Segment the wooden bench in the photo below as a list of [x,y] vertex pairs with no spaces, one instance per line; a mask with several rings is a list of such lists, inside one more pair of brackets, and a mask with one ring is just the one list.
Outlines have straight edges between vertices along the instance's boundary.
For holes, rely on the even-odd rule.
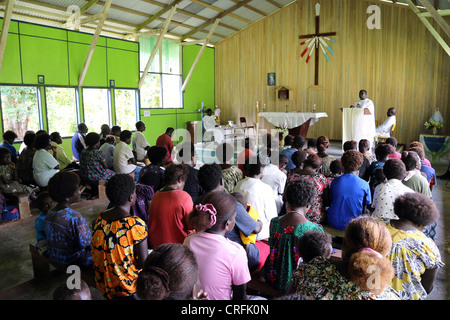
[[[32,264],[33,270],[34,280],[39,281],[43,281],[48,280],[52,277],[52,272],[63,272],[57,269],[50,271],[50,267],[51,263],[48,257],[40,254],[36,248],[34,244],[29,244],[30,253],[31,253]],[[95,287],[94,271],[90,272],[82,269],[81,272],[81,278],[90,286]]]
[[30,217],[31,217],[31,212],[29,195],[26,193],[14,193],[10,194],[6,194],[4,195],[7,202],[12,201],[18,205],[19,215],[19,219],[24,219]]
[[322,225],[323,228],[325,232],[330,234],[331,235],[336,237],[343,238],[344,236],[344,231],[332,228],[328,226]]

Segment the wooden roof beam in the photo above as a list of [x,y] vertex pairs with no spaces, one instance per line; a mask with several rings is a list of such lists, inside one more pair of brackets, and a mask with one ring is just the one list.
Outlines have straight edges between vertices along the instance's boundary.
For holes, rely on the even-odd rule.
[[2,29],[0,39],[0,71],[2,66],[6,44],[7,39],[12,15],[15,2],[15,0],[8,0],[6,4],[4,17],[3,18]]
[[244,0],[230,8],[224,11],[215,17],[210,19],[204,23],[193,30],[187,33],[181,37],[182,41],[190,37],[190,36],[203,29],[207,26],[215,22],[217,18],[218,19],[221,19],[236,10],[253,0]]

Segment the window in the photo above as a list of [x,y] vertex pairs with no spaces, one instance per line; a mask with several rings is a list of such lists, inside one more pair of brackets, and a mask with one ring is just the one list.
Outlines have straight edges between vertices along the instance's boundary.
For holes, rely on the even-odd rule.
[[130,89],[114,89],[115,104],[115,108],[116,124],[120,126],[122,130],[136,130],[135,125],[137,121],[136,110],[136,90]]
[[77,106],[75,92],[74,88],[56,88],[47,87],[45,92],[48,124],[48,133],[59,132],[62,137],[72,136],[77,130]]
[[[163,39],[162,44],[153,60],[140,92],[141,102],[141,108],[182,108],[182,95],[181,91],[182,83],[182,79],[180,46],[177,42]],[[156,43],[156,38],[148,37],[140,37],[140,67],[141,75],[144,70],[149,58]]]
[[10,130],[15,132],[18,136],[17,140],[22,140],[25,132],[29,130],[38,131],[40,128],[40,119],[38,91],[37,87],[15,86],[0,86],[2,118],[3,120],[3,132]]
[[89,132],[100,132],[101,124],[107,124],[111,126],[111,120],[109,108],[109,96],[108,89],[84,88],[83,89],[84,122],[87,125]]

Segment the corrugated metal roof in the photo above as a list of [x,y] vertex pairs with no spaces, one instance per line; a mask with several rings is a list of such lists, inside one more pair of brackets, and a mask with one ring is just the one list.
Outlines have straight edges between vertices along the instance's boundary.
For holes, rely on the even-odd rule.
[[[211,42],[216,43],[257,21],[283,7],[297,0],[192,0],[113,0],[104,29],[109,31],[108,36],[124,37],[138,26],[148,22],[141,30],[161,29],[173,3],[179,2],[177,10],[168,29],[171,35],[178,35],[181,40],[188,39],[201,39],[205,38],[217,17],[221,17],[220,23],[214,31]],[[35,17],[36,23],[63,26],[64,22],[72,13],[67,9],[71,6],[82,8],[89,4],[89,0],[18,0],[13,11],[13,19],[32,21]],[[90,6],[82,17],[87,17],[103,12],[106,0],[102,0]],[[450,0],[429,0],[434,6],[439,4],[439,9],[450,9]],[[88,26],[95,30],[96,22],[90,22]],[[397,3],[406,2],[403,0],[396,0]],[[0,11],[5,7],[4,3],[0,7]]]

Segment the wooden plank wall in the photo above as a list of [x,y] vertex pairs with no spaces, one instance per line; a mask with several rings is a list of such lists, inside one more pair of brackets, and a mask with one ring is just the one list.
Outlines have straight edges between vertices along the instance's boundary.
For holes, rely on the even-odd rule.
[[[330,117],[321,120],[310,128],[309,137],[324,135],[336,140],[342,139],[341,107],[347,107],[358,100],[359,89],[367,89],[368,97],[374,101],[377,121],[381,124],[386,118],[386,112],[389,107],[397,107],[397,127],[395,135],[401,145],[418,139],[419,134],[427,132],[423,123],[430,118],[437,106],[446,120],[442,134],[449,134],[450,76],[450,58],[409,7],[372,1],[350,0],[333,0],[321,1],[321,32],[337,31],[336,42],[331,45],[336,54],[330,55],[330,63],[320,52],[319,97],[314,99],[314,91],[308,90],[314,83],[314,57],[308,64],[300,56],[303,49],[297,36],[315,32],[314,7],[317,0],[299,0],[217,44],[215,50],[215,100],[222,110],[221,121],[234,120],[237,124],[240,116],[245,116],[250,124],[256,121],[256,100],[261,106],[266,103],[266,111],[286,111],[285,105],[289,105],[289,111],[311,111],[313,102],[318,104],[316,111],[326,111]],[[368,30],[365,23],[370,15],[366,13],[367,6],[377,4],[381,10],[381,29]],[[276,100],[276,88],[283,84],[292,90],[289,102]],[[267,86],[267,76],[269,72],[276,72],[276,86]],[[446,40],[450,41],[433,19],[428,18]],[[273,128],[270,124],[264,121],[264,128]],[[450,23],[449,16],[445,19]]]

